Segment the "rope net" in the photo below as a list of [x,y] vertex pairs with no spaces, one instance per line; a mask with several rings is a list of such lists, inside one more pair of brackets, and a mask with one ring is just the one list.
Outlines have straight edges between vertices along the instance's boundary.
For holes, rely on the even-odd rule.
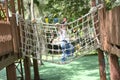
[[21,17],[19,17],[19,21],[21,41],[21,51],[25,57],[26,56],[31,57],[37,59],[41,59],[42,57],[42,60],[55,63],[66,63],[70,62],[75,59],[79,57],[90,53],[90,51],[94,50],[99,47],[100,44],[98,39],[99,37],[99,26],[98,24],[99,22],[97,9],[93,11],[92,11],[80,18],[72,22],[63,24],[48,24],[41,21],[37,21],[36,23],[31,23],[30,21],[26,20],[25,20]]

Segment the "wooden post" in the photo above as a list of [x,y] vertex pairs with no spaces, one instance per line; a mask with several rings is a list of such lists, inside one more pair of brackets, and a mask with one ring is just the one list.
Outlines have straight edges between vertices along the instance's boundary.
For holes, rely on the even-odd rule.
[[25,80],[31,80],[31,76],[30,69],[30,61],[28,60],[31,60],[27,57],[26,56],[24,60],[24,64],[25,76]]
[[18,0],[18,9],[20,15],[21,13],[21,0]]
[[100,80],[107,80],[106,77],[105,65],[105,61],[103,51],[101,49],[97,49],[98,53],[98,57],[99,65],[99,70],[100,76]]
[[[100,80],[108,80],[106,78],[105,65],[105,61],[103,51],[99,48],[96,50],[98,51],[98,55],[99,67],[100,76]],[[98,24],[94,24],[95,28],[96,34],[100,34],[100,31],[98,27],[99,24],[97,23]],[[91,0],[91,6],[94,7],[96,6],[96,0]],[[98,20],[99,13],[98,12],[98,16],[94,17],[94,21],[95,23],[97,19]],[[100,40],[100,36],[98,36],[99,41]],[[97,1],[100,2],[102,1],[100,0]],[[100,3],[98,3],[98,4],[99,4]],[[102,16],[103,18],[103,15]]]
[[38,63],[36,59],[33,59],[33,63],[34,71],[34,80],[40,80],[39,71],[38,67]]
[[16,70],[15,65],[13,62],[12,64],[6,67],[7,76],[7,80],[17,80],[16,74]]
[[[39,74],[38,64],[36,59],[33,59],[33,63],[34,71],[34,80],[39,80],[40,79]],[[31,0],[31,20],[33,21],[35,19],[34,8],[34,0]],[[35,26],[34,24],[33,26]],[[33,43],[34,43],[34,42],[33,41]],[[37,46],[37,43],[36,44]],[[34,55],[34,54],[33,53],[33,55]]]
[[16,13],[15,9],[15,5],[14,0],[10,0],[10,2],[12,14],[11,26],[12,30],[13,39],[14,53],[18,53],[19,51],[19,40],[18,36],[17,29],[16,17],[15,13]]
[[[24,65],[25,75],[25,80],[31,80],[31,76],[30,63],[30,58],[26,57],[25,57],[24,61]],[[24,11],[23,0],[18,0],[18,4],[19,14],[23,14],[22,15],[24,19]],[[19,29],[20,31],[20,28]],[[20,35],[20,32],[19,33]],[[22,33],[21,32],[21,34],[22,34]]]
[[120,71],[118,57],[116,55],[110,54],[109,53],[109,57],[110,71],[110,77],[111,79],[109,80],[120,80]]

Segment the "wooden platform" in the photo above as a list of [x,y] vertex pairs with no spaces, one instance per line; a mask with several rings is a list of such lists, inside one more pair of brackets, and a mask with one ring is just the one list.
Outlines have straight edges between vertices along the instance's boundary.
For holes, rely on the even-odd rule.
[[1,56],[13,51],[13,41],[11,40],[13,40],[11,28],[10,23],[6,22],[0,22],[0,56]]
[[115,8],[109,11],[105,11],[105,9],[103,9],[99,10],[100,20],[100,38],[102,45],[101,43],[102,47],[102,50],[107,51],[109,53],[111,53],[117,55],[119,58],[120,56],[120,14],[119,16],[120,10],[120,5],[119,7],[115,7]]

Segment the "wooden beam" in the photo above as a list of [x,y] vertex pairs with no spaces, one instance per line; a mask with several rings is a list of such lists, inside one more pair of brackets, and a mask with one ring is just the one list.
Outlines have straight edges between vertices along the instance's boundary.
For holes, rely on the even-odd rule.
[[6,67],[7,76],[7,80],[17,80],[16,71],[15,64],[13,62],[12,64]]
[[98,53],[99,68],[100,78],[100,80],[107,80],[106,77],[105,64],[104,54],[102,50],[101,49],[97,49]]
[[38,67],[38,63],[36,59],[33,59],[33,63],[34,71],[34,80],[40,80],[39,71]]
[[30,67],[30,59],[27,57],[26,56],[24,60],[24,64],[25,76],[25,80],[31,80],[31,76]]
[[120,80],[120,70],[118,58],[117,56],[113,54],[109,54],[109,58],[110,70],[110,77],[111,79],[109,80]]

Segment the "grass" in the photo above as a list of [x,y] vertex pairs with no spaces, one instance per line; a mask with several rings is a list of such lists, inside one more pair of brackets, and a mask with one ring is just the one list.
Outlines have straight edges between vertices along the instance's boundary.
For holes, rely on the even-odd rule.
[[88,80],[86,79],[91,80],[100,80],[99,73],[99,69],[97,56],[95,55],[90,56],[90,55],[88,56],[84,56],[68,64],[61,65],[57,64],[50,63],[44,62],[44,65],[39,68],[40,76],[43,80]]
[[[64,65],[60,64],[62,65],[52,63],[44,62],[44,65],[43,66],[39,66],[39,71],[41,79],[46,80],[100,80],[99,74],[99,70],[98,61],[97,55],[90,55],[86,56],[83,56],[78,59],[75,60],[68,64],[62,64]],[[4,69],[0,71],[0,80],[7,80],[6,75],[6,70]],[[31,71],[32,79],[34,78],[33,71],[33,67],[31,67]],[[20,80],[19,78],[18,80]]]

